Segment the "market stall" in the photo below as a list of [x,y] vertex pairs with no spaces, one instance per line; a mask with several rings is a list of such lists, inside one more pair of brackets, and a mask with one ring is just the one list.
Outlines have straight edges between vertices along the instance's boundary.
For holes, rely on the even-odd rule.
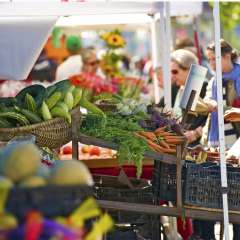
[[[175,183],[174,189],[175,193],[174,199],[168,199],[176,202],[176,207],[165,207],[135,203],[131,203],[102,200],[97,201],[101,207],[108,209],[139,212],[143,212],[151,214],[171,216],[183,216],[214,220],[222,220],[223,216],[221,208],[223,206],[218,202],[212,208],[201,203],[192,201],[190,189],[197,188],[193,180],[191,185],[191,177],[196,177],[199,170],[202,170],[205,174],[206,169],[195,164],[189,164],[182,160],[184,156],[184,149],[186,145],[186,140],[180,130],[179,132],[180,125],[167,113],[160,115],[158,121],[152,129],[142,126],[136,125],[137,121],[129,119],[123,115],[121,121],[117,118],[115,118],[98,108],[86,99],[82,100],[83,89],[75,81],[74,88],[69,85],[69,81],[55,86],[54,90],[51,89],[43,90],[42,99],[30,99],[26,92],[17,97],[21,103],[20,107],[27,103],[27,107],[34,112],[35,107],[34,102],[41,107],[40,119],[29,117],[33,121],[37,121],[42,128],[32,127],[35,124],[29,124],[30,119],[20,118],[22,110],[17,109],[13,110],[19,111],[19,115],[7,115],[5,112],[0,116],[8,118],[15,118],[18,123],[13,127],[11,131],[0,129],[1,138],[6,133],[4,141],[16,135],[16,128],[24,134],[31,133],[36,135],[38,144],[54,148],[71,140],[73,141],[73,156],[78,159],[78,142],[95,145],[118,150],[119,156],[123,160],[136,160],[136,155],[140,153],[139,159],[148,158],[155,160],[155,167],[159,166],[162,170],[163,166],[159,163],[173,166],[173,176]],[[160,12],[164,19],[162,27],[162,33],[166,38],[166,42],[170,44],[169,37],[169,4],[165,3],[128,3],[127,8],[125,4],[116,2],[99,3],[78,3],[74,2],[68,3],[37,3],[15,2],[7,3],[0,3],[0,15],[4,17],[11,16],[17,17],[34,15],[43,16],[77,15],[82,14],[96,14],[100,11],[105,14],[130,13],[128,14],[141,13],[149,13],[154,15],[153,28],[155,44],[153,50],[154,54],[159,48],[159,44],[157,44],[158,34],[159,18],[158,13]],[[220,142],[222,190],[226,190],[226,175],[224,139],[222,127],[223,123],[221,118],[219,118],[220,134],[221,137]],[[125,138],[129,138],[129,142],[122,138],[123,135],[108,136],[104,135],[101,129],[108,130],[117,126],[108,126],[109,122],[115,122],[118,127],[122,127],[119,123],[125,121],[124,126],[121,130],[125,134]],[[166,45],[164,52],[164,74],[165,83],[169,83],[169,45]],[[50,135],[48,139],[41,135],[47,128],[50,122],[61,129],[54,131],[56,143]],[[240,218],[239,211],[235,211],[238,207],[238,203],[231,205],[232,210],[229,214],[229,218],[231,222],[239,222]],[[78,109],[73,108],[79,105],[86,108],[92,113],[102,116],[97,120],[90,115],[81,115]],[[223,191],[223,201],[225,226],[228,226],[228,211],[226,191]],[[219,38],[218,25],[219,21],[218,17],[218,5],[216,4],[214,10],[216,25],[216,43]],[[27,75],[26,68],[24,68],[24,72],[15,74],[15,76],[4,74],[0,77],[8,77],[20,79]],[[58,101],[63,101],[69,108],[64,113],[55,107]],[[53,93],[57,93],[56,88],[65,91],[64,101],[61,95],[50,99]],[[166,88],[165,98],[167,99],[171,96],[169,84],[165,84]],[[129,144],[128,153],[124,155],[123,150],[123,143]],[[158,67],[159,61],[159,56],[155,55],[153,61],[156,67]],[[94,132],[89,125],[90,120],[94,120],[92,123],[99,132]],[[154,196],[155,201],[162,200],[163,196],[159,196],[157,192]],[[183,194],[182,185],[184,185],[190,191]],[[225,227],[225,234],[227,240],[228,238],[228,227]],[[141,165],[137,165],[138,173],[140,177]],[[146,111],[145,114],[152,116],[154,112]],[[131,148],[135,139],[136,143],[136,149]],[[216,55],[218,60],[220,59],[220,52],[218,51]],[[222,113],[221,103],[217,112]],[[220,90],[219,93],[219,98],[220,104],[222,98]],[[155,185],[158,192],[162,191],[160,187]],[[37,53],[34,53],[32,59],[33,63]],[[220,84],[221,76],[217,75]],[[160,175],[160,180],[154,180],[159,181],[164,179]],[[142,149],[139,148],[139,144],[142,144]],[[78,93],[82,96],[78,99]],[[219,67],[217,73],[221,72]],[[216,66],[220,65],[219,60]],[[238,193],[231,193],[233,196]],[[6,120],[2,124],[7,124]],[[217,180],[215,188],[219,182]],[[47,31],[51,28],[50,24]],[[40,12],[39,9],[45,9]],[[20,125],[25,126],[18,128]],[[157,90],[155,94],[157,98]],[[118,103],[122,101],[118,99]],[[27,63],[28,67],[31,65]]]

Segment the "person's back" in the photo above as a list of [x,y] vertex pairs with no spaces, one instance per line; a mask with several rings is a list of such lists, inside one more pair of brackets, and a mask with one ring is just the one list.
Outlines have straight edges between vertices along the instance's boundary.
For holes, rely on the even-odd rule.
[[80,73],[80,72],[82,68],[82,59],[80,53],[81,47],[81,43],[79,38],[75,36],[71,36],[67,38],[66,43],[68,51],[70,52],[71,56],[64,61],[64,62],[59,65],[56,71],[56,75],[55,77],[56,81],[58,81],[66,79],[73,75]]

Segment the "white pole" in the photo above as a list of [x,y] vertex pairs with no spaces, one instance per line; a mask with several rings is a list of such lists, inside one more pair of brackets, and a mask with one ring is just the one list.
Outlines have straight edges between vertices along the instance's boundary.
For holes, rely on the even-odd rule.
[[214,19],[215,41],[215,48],[216,70],[217,87],[218,115],[219,136],[220,156],[221,178],[221,184],[223,192],[222,193],[223,206],[224,222],[224,239],[229,240],[229,222],[228,209],[227,186],[227,173],[226,169],[225,148],[224,123],[223,112],[223,104],[222,81],[222,77],[221,58],[220,33],[220,25],[219,6],[219,2],[215,1],[214,2],[214,6],[213,13]]
[[158,25],[160,20],[158,15],[156,13],[153,17],[153,19],[151,27],[151,33],[152,51],[152,61],[154,73],[153,72],[153,77],[154,95],[154,100],[156,104],[159,103],[160,99],[160,94],[158,80],[156,71],[160,64],[159,50],[160,50],[159,42],[160,42],[157,29],[159,29]]
[[166,108],[169,109],[172,107],[171,94],[171,85],[170,66],[170,58],[171,38],[171,32],[170,13],[170,2],[164,2],[163,7],[164,13],[162,10],[161,15],[161,21],[163,24],[163,34],[162,38],[163,42],[162,41],[163,55],[163,73],[164,91],[164,100]]

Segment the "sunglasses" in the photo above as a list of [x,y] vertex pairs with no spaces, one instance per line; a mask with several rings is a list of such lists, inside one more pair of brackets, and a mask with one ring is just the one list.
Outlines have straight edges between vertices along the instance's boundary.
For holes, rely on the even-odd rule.
[[87,65],[94,66],[100,63],[99,62],[97,59],[96,61],[88,62],[84,63]]
[[180,72],[176,69],[172,69],[174,70],[171,70],[171,73],[174,75],[176,75]]

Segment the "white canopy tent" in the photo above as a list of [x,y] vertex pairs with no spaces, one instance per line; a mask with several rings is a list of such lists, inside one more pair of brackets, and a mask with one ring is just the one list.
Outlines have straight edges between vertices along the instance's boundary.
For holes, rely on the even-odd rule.
[[[107,24],[147,24],[152,25],[152,33],[153,58],[154,68],[158,67],[161,60],[160,49],[163,49],[163,61],[164,83],[165,87],[164,96],[166,100],[166,106],[171,107],[170,101],[171,97],[169,62],[169,56],[170,36],[169,13],[164,13],[164,3],[151,1],[138,2],[124,1],[126,2],[112,1],[104,2],[100,1],[94,2],[83,2],[35,1],[13,0],[10,2],[5,0],[0,3],[0,26],[4,26],[6,22],[3,18],[14,19],[16,25],[12,27],[21,29],[24,24],[29,24],[29,35],[26,31],[25,35],[29,40],[19,42],[18,37],[12,37],[10,42],[7,48],[10,56],[15,55],[15,61],[18,65],[9,64],[2,69],[0,63],[0,78],[8,78],[18,80],[26,78],[38,56],[43,45],[46,39],[32,39],[31,33],[37,31],[44,34],[47,38],[49,32],[55,24],[54,20],[58,20],[57,25],[67,25],[72,24],[85,26]],[[171,16],[193,14],[200,14],[202,10],[202,6],[201,2],[183,3],[172,2],[170,10]],[[31,48],[36,52],[26,58],[26,51],[16,54],[12,52],[11,44],[17,46],[22,49],[30,48],[29,41],[39,46]],[[37,28],[34,22],[37,16],[39,22],[44,21],[48,18],[50,25],[45,26],[45,30]],[[155,78],[155,101],[159,102],[159,90],[156,75]],[[4,31],[2,39],[8,39],[9,31]],[[159,36],[163,35],[160,41],[166,43],[160,46]],[[163,21],[159,21],[159,17],[154,16],[161,14]],[[5,59],[1,58],[0,62],[6,60],[7,56],[5,52]],[[2,40],[0,45],[4,46],[4,40]],[[3,50],[0,50],[0,56],[3,55]],[[26,59],[27,63],[21,60]],[[19,22],[17,18],[22,19]]]
[[[134,14],[141,14],[154,16],[151,18],[146,16],[146,21],[152,24],[153,35],[152,39],[153,45],[153,62],[155,68],[159,66],[160,60],[159,54],[160,46],[159,36],[161,36],[164,48],[163,66],[164,70],[164,82],[165,88],[164,95],[167,104],[170,108],[171,90],[170,73],[169,69],[170,57],[170,16],[183,15],[191,14],[196,15],[200,14],[202,10],[201,2],[174,2],[168,3],[147,1],[143,2],[119,2],[115,1],[99,2],[67,2],[41,0],[37,1],[11,0],[13,1],[0,0],[0,24],[1,34],[0,42],[1,46],[0,51],[0,78],[7,78],[15,80],[20,80],[26,78],[32,67],[41,49],[58,17],[74,15],[80,16],[86,24],[84,17],[97,15],[101,12],[101,15],[118,14],[129,14],[130,17]],[[221,169],[222,185],[224,189],[227,187],[226,174],[226,169],[224,153],[224,136],[223,131],[222,116],[220,116],[219,121],[221,160]],[[217,50],[216,55],[218,87],[218,107],[219,113],[222,113],[221,109],[222,105],[221,80],[220,47],[216,45]],[[215,31],[215,40],[217,44],[220,38],[219,17],[219,10],[218,3],[215,3],[214,11]],[[225,239],[228,239],[228,216],[227,195],[224,191],[223,197],[225,232]],[[155,78],[155,95],[157,101],[158,99],[158,86],[156,76]],[[19,41],[19,35],[22,39],[25,34],[23,43]],[[111,23],[111,19],[106,19],[106,23]],[[21,32],[24,25],[27,31]],[[39,32],[39,37],[36,38],[35,32]],[[34,44],[30,45],[28,40],[32,40]],[[95,24],[101,21],[97,17]],[[28,61],[23,61],[24,58],[28,58]],[[28,56],[26,52],[32,52]],[[121,21],[126,19],[121,17]],[[12,58],[16,59],[14,63]]]

